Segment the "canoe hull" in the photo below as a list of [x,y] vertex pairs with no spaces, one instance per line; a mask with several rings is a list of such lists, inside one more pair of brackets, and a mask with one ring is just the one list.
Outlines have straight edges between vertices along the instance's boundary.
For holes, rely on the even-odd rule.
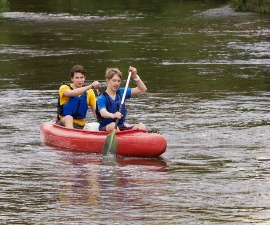
[[[85,130],[71,129],[61,126],[57,125],[53,122],[43,122],[40,127],[40,131],[41,137],[43,142],[50,145],[72,150],[81,151],[85,151],[93,153],[101,154],[105,140],[108,134],[107,132],[93,131]],[[116,135],[118,142],[117,155],[139,157],[157,157],[164,153],[167,147],[167,141],[163,135],[155,133],[149,133],[145,131],[133,130],[117,132]]]

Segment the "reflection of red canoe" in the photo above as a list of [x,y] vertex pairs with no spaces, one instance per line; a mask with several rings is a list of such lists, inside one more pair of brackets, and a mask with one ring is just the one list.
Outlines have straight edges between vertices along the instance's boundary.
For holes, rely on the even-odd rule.
[[[108,133],[106,132],[83,130],[71,129],[56,125],[54,122],[43,122],[40,127],[41,136],[43,140],[46,144],[52,145],[74,150],[83,151],[87,151],[93,153],[97,153],[101,154],[104,143]],[[126,131],[116,132],[118,143],[117,155],[129,156],[142,157],[156,157],[160,155],[165,152],[167,146],[167,142],[164,136],[160,134],[154,133],[149,133],[145,131],[133,130]]]

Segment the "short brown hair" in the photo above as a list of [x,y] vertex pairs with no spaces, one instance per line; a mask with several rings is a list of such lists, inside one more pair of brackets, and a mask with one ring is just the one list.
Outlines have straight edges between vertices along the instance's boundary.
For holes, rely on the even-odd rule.
[[72,68],[70,71],[70,75],[72,79],[73,78],[75,73],[81,73],[85,76],[86,75],[86,71],[82,65],[76,65],[73,67]]
[[120,79],[122,78],[122,74],[120,70],[117,68],[108,68],[106,69],[105,78],[109,80],[113,78],[112,77],[115,75],[117,75],[121,78]]

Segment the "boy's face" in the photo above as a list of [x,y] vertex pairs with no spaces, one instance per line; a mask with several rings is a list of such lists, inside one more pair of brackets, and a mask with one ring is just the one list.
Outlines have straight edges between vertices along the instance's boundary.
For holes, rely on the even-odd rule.
[[74,73],[73,79],[72,77],[71,80],[76,87],[78,88],[82,87],[83,83],[84,84],[86,76],[81,73],[77,72],[78,73]]
[[114,91],[117,91],[120,86],[121,82],[121,78],[116,74],[110,79],[107,79],[107,82],[110,89]]

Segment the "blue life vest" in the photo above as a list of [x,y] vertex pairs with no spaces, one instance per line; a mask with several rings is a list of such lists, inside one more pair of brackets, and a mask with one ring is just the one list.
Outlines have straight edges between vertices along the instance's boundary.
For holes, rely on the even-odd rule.
[[[70,115],[75,119],[84,119],[86,116],[88,108],[87,101],[88,92],[84,92],[81,96],[74,96],[70,97],[68,102],[66,104],[60,105],[60,99],[58,99],[58,108],[57,113],[62,116],[65,116]],[[69,86],[72,91],[73,89],[70,85],[66,85]]]
[[[114,100],[105,92],[101,94],[105,96],[107,101],[106,102],[106,107],[107,111],[114,114],[115,112],[119,111],[119,108],[121,104],[122,96],[119,90],[118,89],[116,93],[118,97],[117,99],[117,96],[115,100]],[[103,127],[111,123],[112,122],[116,122],[116,119],[108,118],[104,118],[101,116],[97,105],[96,106],[96,113],[98,121],[99,122],[101,127]],[[123,116],[119,121],[118,125],[122,126],[124,124],[127,112],[125,105],[124,103],[122,106],[121,112]]]

